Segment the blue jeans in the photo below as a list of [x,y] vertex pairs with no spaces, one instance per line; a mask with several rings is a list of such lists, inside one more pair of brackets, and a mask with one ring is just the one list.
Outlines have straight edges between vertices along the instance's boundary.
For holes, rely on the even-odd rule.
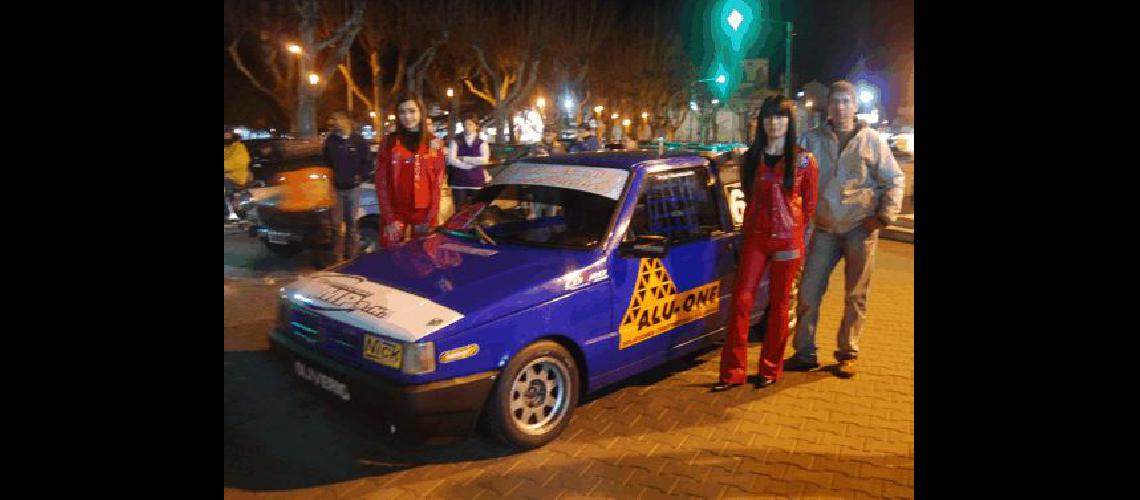
[[[359,205],[361,187],[358,186],[350,189],[337,189],[337,196],[336,211],[334,215],[334,227],[336,238],[333,249],[337,254],[337,259],[350,259],[356,256],[359,245],[359,237],[356,225],[356,209]],[[339,228],[343,221],[344,229]]]
[[815,338],[821,301],[827,288],[830,276],[840,259],[845,259],[845,307],[838,334],[838,350],[833,354],[837,360],[857,359],[859,350],[859,341],[866,314],[866,307],[879,230],[869,231],[861,225],[846,233],[835,234],[817,229],[810,242],[799,292],[796,332],[793,341],[796,357],[805,362],[817,362]]

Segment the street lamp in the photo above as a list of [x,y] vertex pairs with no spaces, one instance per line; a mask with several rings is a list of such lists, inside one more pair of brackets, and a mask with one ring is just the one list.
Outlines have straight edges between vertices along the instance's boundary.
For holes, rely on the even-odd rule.
[[375,111],[371,111],[369,112],[370,118],[376,118],[377,114]]
[[594,112],[600,115],[603,112],[604,108],[604,107],[600,105],[593,107]]
[[719,99],[712,99],[711,102],[711,104],[715,106],[716,105],[720,103]]
[[309,81],[310,85],[317,85],[319,82],[319,76],[318,74],[314,72],[310,72],[308,76]]
[[294,43],[290,43],[287,47],[288,52],[295,55],[301,55],[303,52],[302,47]]
[[536,106],[541,109],[545,109],[546,102],[544,98],[540,97],[536,99]]
[[628,118],[622,120],[622,125],[625,127],[629,127],[631,123],[631,120]]
[[390,114],[389,116],[388,114],[388,120],[391,121],[395,121],[396,117],[394,114]]
[[716,83],[720,84],[724,84],[726,81],[726,77],[724,74],[720,74],[715,78]]
[[446,89],[446,94],[448,98],[450,98],[454,97],[454,90],[450,87]]
[[643,111],[641,115],[642,119],[647,121],[649,114],[648,112],[644,111]]
[[806,101],[805,106],[808,108],[812,108],[813,106],[813,101],[812,101],[808,100],[810,101]]
[[619,118],[619,114],[618,113],[614,113],[610,115],[612,120],[616,120]]
[[866,104],[871,103],[874,98],[874,94],[869,90],[864,89],[860,93],[860,101]]

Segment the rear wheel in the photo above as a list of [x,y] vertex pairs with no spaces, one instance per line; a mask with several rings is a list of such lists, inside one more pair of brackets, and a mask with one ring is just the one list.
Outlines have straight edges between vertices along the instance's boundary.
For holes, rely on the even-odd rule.
[[279,257],[290,258],[300,253],[303,249],[300,244],[294,243],[286,244],[266,243],[267,248]]
[[525,449],[541,446],[557,438],[565,428],[578,401],[579,389],[578,369],[572,355],[560,345],[551,341],[540,341],[525,347],[508,363],[498,381],[484,414],[487,426],[493,435],[510,446]]

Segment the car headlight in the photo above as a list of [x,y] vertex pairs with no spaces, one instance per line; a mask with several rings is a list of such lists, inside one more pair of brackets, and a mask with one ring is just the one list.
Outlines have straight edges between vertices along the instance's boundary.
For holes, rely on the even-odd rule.
[[418,375],[430,373],[435,371],[436,366],[434,342],[426,342],[422,343],[411,343],[405,344],[404,354],[401,371],[406,374],[411,375]]

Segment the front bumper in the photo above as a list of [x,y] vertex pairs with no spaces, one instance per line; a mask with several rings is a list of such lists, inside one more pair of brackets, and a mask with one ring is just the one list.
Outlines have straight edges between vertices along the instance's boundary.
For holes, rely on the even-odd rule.
[[328,210],[320,211],[283,211],[268,207],[258,206],[258,237],[263,240],[267,240],[267,232],[271,230],[279,232],[288,233],[290,243],[299,243],[307,247],[327,247],[332,245],[334,240],[334,225],[332,213]]
[[274,328],[269,335],[271,349],[291,362],[298,360],[345,384],[351,396],[350,401],[356,401],[375,411],[396,426],[398,432],[408,431],[422,437],[457,436],[466,435],[474,429],[481,411],[498,375],[498,370],[419,385],[397,385],[382,378],[354,367],[332,361]]

